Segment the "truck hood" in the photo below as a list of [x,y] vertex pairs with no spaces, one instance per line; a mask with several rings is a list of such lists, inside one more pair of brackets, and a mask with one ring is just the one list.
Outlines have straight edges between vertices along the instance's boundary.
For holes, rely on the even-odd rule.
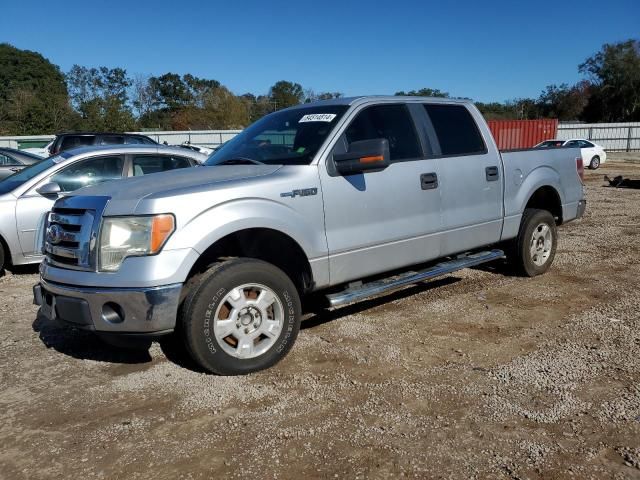
[[223,166],[196,167],[170,171],[108,182],[93,186],[83,188],[73,192],[72,196],[102,196],[111,197],[112,201],[137,202],[151,196],[159,198],[198,192],[204,189],[209,190],[225,183],[273,174],[281,165],[221,165]]

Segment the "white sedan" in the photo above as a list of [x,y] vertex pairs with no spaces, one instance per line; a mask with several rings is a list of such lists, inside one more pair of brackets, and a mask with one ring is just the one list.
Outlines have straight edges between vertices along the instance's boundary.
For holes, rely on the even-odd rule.
[[584,166],[593,169],[597,169],[602,164],[606,162],[607,155],[603,147],[585,139],[571,139],[569,140],[547,140],[535,146],[534,148],[548,148],[567,147],[580,148]]

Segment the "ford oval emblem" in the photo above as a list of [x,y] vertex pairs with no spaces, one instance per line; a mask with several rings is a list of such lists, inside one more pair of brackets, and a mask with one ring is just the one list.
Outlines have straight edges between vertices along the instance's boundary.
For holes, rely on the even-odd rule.
[[47,239],[51,244],[56,245],[60,243],[63,239],[63,230],[59,225],[55,224],[48,228],[47,235]]

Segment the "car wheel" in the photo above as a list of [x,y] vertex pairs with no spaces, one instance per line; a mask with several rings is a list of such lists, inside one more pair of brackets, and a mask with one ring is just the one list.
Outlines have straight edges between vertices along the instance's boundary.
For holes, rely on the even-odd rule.
[[1,240],[0,243],[0,276],[4,271],[5,257],[4,246]]
[[518,234],[511,253],[510,259],[520,274],[531,277],[545,273],[550,267],[554,259],[557,245],[557,229],[554,217],[549,211],[538,209],[525,209]]
[[271,367],[286,356],[295,341],[300,327],[301,307],[298,293],[293,283],[285,273],[271,264],[255,259],[239,258],[216,264],[192,285],[182,308],[181,327],[187,351],[196,363],[209,372],[221,375],[237,375],[250,373]]
[[599,156],[594,156],[591,160],[590,165],[589,163],[589,168],[594,170],[600,167],[600,160]]

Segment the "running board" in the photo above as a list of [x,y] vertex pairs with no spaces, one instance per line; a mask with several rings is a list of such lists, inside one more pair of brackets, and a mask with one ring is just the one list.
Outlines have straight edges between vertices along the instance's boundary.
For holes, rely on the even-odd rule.
[[414,284],[460,270],[505,257],[503,250],[494,249],[494,250],[481,252],[459,256],[451,260],[446,261],[418,272],[411,271],[387,278],[353,287],[349,287],[343,291],[332,294],[326,296],[331,307],[335,307],[362,300],[366,298],[384,293],[401,288],[408,285]]

